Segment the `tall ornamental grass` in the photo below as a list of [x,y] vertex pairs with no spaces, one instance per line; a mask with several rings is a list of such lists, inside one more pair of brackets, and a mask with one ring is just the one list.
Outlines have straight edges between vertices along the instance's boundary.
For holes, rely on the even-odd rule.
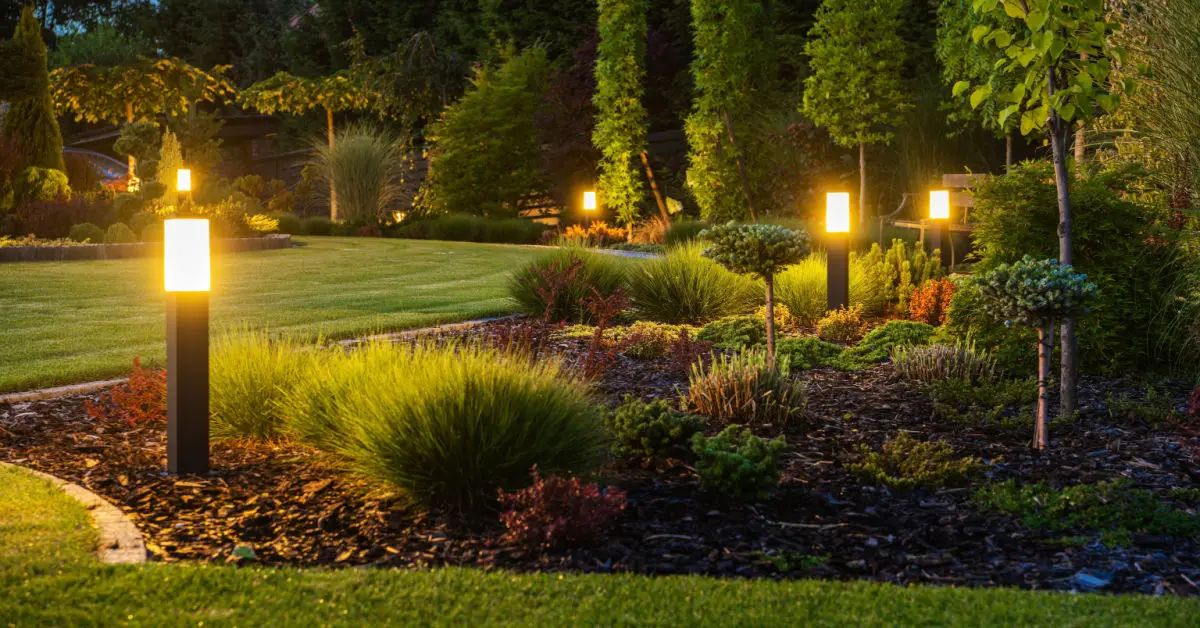
[[[802,261],[790,267],[776,278],[776,297],[779,302],[788,307],[792,314],[806,324],[812,325],[826,314],[827,296],[827,258],[825,252],[814,252]],[[862,305],[864,313],[875,316],[884,315],[888,302],[888,289],[885,269],[871,262],[866,256],[852,255],[849,266],[849,306]]]
[[521,312],[539,317],[549,314],[550,322],[567,321],[585,323],[591,323],[591,316],[585,303],[586,299],[597,294],[606,297],[625,286],[627,268],[625,262],[614,257],[593,253],[577,247],[567,247],[542,256],[509,277],[509,294]]
[[403,192],[403,170],[406,154],[400,142],[388,132],[369,124],[357,124],[345,128],[336,135],[333,147],[322,140],[313,142],[317,169],[320,175],[336,193],[339,219],[352,222],[361,221],[372,222],[384,215],[399,200]]
[[284,433],[288,407],[280,401],[291,390],[305,380],[312,365],[316,363],[318,355],[315,351],[301,351],[298,343],[286,339],[271,341],[265,331],[234,330],[220,333],[213,343],[210,366],[210,406],[212,435],[217,438],[250,438],[263,439],[279,437]]
[[759,287],[750,279],[725,269],[712,260],[703,256],[704,247],[694,241],[669,249],[664,257],[645,261],[632,270],[629,279],[629,288],[632,306],[642,317],[661,322],[677,324],[695,324],[750,311],[758,299]]

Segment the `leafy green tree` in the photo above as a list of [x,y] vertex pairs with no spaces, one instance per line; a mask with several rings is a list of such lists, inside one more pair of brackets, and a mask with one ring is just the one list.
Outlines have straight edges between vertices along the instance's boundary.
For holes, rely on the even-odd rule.
[[[156,178],[164,187],[171,205],[179,206],[176,192],[177,178],[177,171],[185,167],[183,158],[181,145],[176,135],[168,129],[162,133],[159,151],[159,160],[157,166]],[[187,164],[189,167],[193,164]]]
[[119,32],[113,25],[105,23],[87,31],[63,35],[58,38],[55,48],[49,55],[50,66],[56,68],[87,64],[103,67],[109,67],[136,63],[139,57],[153,54],[154,46],[140,35],[126,36]]
[[858,147],[860,180],[859,201],[859,225],[865,225],[867,214],[867,182],[866,149],[869,145],[890,143],[894,134],[888,129],[901,123],[903,112],[908,109],[902,77],[905,45],[899,35],[902,0],[880,0],[869,2],[858,0],[825,0],[819,10],[805,50],[809,56],[812,73],[805,81],[805,89],[801,111],[818,126],[827,130],[835,143],[846,148]]
[[621,223],[630,224],[635,222],[644,193],[642,181],[634,161],[646,150],[647,114],[641,101],[643,93],[646,22],[646,0],[600,0],[598,57],[595,65],[596,91],[593,100],[597,113],[592,142],[602,153],[598,191],[605,205],[614,210]]
[[[65,172],[61,135],[50,96],[50,82],[47,70],[47,53],[40,26],[34,16],[32,7],[26,6],[23,10],[11,44],[5,48],[14,52],[16,70],[23,74],[10,76],[10,82],[21,89],[15,92],[8,112],[4,119],[4,134],[16,137],[22,158],[22,168],[35,167]],[[3,65],[8,65],[7,54]],[[0,71],[7,74],[13,70]]]
[[[694,53],[691,71],[695,86],[695,98],[692,110],[684,123],[689,145],[688,183],[705,219],[716,222],[748,217],[757,221],[757,212],[750,180],[747,151],[737,140],[750,132],[755,112],[761,107],[768,61],[771,57],[766,47],[766,13],[763,3],[758,0],[692,0]],[[740,199],[735,189],[743,191]]]
[[539,149],[534,119],[547,84],[550,67],[545,49],[533,47],[507,61],[499,69],[478,68],[469,91],[445,112],[442,119],[429,129],[426,136],[430,144],[430,171],[423,191],[421,204],[426,210],[464,212],[496,217],[512,217],[545,195],[545,186],[537,167]]
[[[1124,48],[1111,44],[1111,37],[1121,26],[1111,20],[1104,2],[1092,0],[974,0],[973,11],[980,22],[970,33],[975,44],[1004,51],[1005,58],[994,67],[993,77],[1002,74],[1020,77],[1011,90],[996,89],[994,79],[978,85],[965,78],[954,85],[955,96],[971,90],[970,101],[974,108],[992,100],[1004,105],[996,118],[1002,126],[1014,115],[1019,116],[1021,133],[1026,135],[1041,129],[1050,138],[1059,206],[1059,264],[1072,265],[1070,182],[1067,161],[1067,143],[1074,124],[1092,119],[1100,112],[1113,112],[1119,107],[1121,91],[1132,91],[1134,80],[1128,76],[1120,87],[1109,82],[1114,61],[1124,58]],[[1077,381],[1075,327],[1073,315],[1062,318],[1061,412],[1068,416],[1075,411]]]
[[1034,327],[1038,330],[1038,396],[1037,417],[1033,442],[1036,449],[1043,450],[1048,446],[1048,382],[1053,344],[1053,327],[1055,319],[1087,313],[1099,294],[1097,284],[1087,282],[1087,275],[1075,273],[1070,265],[1061,265],[1055,260],[1036,260],[1026,254],[1023,259],[1012,264],[1003,264],[974,280],[984,300],[985,310],[998,319],[1005,320],[1006,324]]
[[735,273],[752,274],[764,281],[766,310],[765,322],[767,334],[767,362],[773,369],[775,361],[774,277],[788,267],[801,261],[810,252],[807,234],[772,225],[758,224],[739,224],[731,222],[702,232],[700,236],[713,244],[703,254]]

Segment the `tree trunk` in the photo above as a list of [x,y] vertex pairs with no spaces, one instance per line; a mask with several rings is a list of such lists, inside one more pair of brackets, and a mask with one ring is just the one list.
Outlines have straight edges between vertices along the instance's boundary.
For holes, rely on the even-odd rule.
[[[1066,143],[1069,133],[1069,125],[1055,112],[1051,112],[1048,127],[1051,142],[1058,199],[1059,217],[1058,233],[1059,239],[1059,264],[1064,265],[1072,264],[1072,248],[1071,244],[1072,222],[1070,200],[1070,179],[1067,167]],[[1068,316],[1063,318],[1061,330],[1060,416],[1069,416],[1074,413],[1076,405],[1076,382],[1077,376],[1076,359],[1077,345],[1075,337],[1074,316]],[[1051,96],[1056,92],[1055,71],[1052,67],[1049,71],[1049,88]]]
[[1074,143],[1074,157],[1076,164],[1078,173],[1080,167],[1086,158],[1086,132],[1083,121],[1079,121],[1075,134]]
[[646,151],[641,151],[640,156],[646,172],[656,202],[666,226],[670,225],[670,217],[664,200],[657,185],[654,174],[648,159],[648,155]]
[[757,214],[751,193],[747,170],[743,157],[738,148],[731,119],[727,112],[721,111],[721,117],[724,125],[738,166],[742,187],[749,211],[753,222],[757,222]]
[[1005,160],[1006,170],[1011,168],[1014,163],[1014,131],[1009,131],[1006,136],[1006,155]]
[[[330,211],[330,215],[331,221],[336,222],[338,218],[336,189],[334,178],[334,174],[331,170],[329,174],[329,188],[331,204]],[[328,143],[331,150],[333,149],[335,144],[334,127],[334,114],[331,108],[326,107],[327,119],[327,123]]]
[[773,297],[773,276],[769,275],[764,278],[766,293],[766,302],[765,321],[767,340],[767,358],[768,368],[775,369],[775,327]]
[[[126,102],[125,115],[127,123],[132,123],[134,120],[133,102],[131,101]],[[137,162],[135,157],[129,154],[128,159],[129,172],[130,176],[136,176],[136,164]]]
[[1051,321],[1046,321],[1038,327],[1038,393],[1037,410],[1033,443],[1034,450],[1044,451],[1048,445],[1048,381],[1051,364],[1051,360],[1053,336],[1053,327]]
[[859,150],[860,183],[859,202],[859,229],[866,225],[867,180],[865,150],[865,143],[860,143]]

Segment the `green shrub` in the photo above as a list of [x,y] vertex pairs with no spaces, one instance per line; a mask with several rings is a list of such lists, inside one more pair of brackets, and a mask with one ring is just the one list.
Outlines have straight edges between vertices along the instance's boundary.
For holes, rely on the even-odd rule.
[[66,174],[60,170],[35,167],[29,167],[21,171],[14,177],[11,183],[16,201],[21,202],[64,200],[70,200],[71,192]]
[[699,363],[692,366],[688,390],[681,400],[681,406],[722,423],[787,424],[801,420],[807,400],[804,383],[790,378],[790,366],[786,360],[778,360],[775,369],[770,368],[764,351],[747,349],[728,355],[716,356],[706,368]]
[[328,236],[332,234],[334,224],[329,218],[321,217],[312,217],[303,220],[303,232],[308,235],[317,236]]
[[262,214],[246,214],[243,219],[244,224],[250,236],[255,237],[276,232],[279,224],[278,219],[273,217]]
[[545,226],[527,219],[519,218],[511,218],[500,220],[489,220],[484,224],[483,240],[486,242],[516,244],[532,244],[537,243],[545,229]]
[[[426,343],[412,346],[379,343],[334,359],[325,368],[350,363],[353,379],[342,376],[333,383],[318,382],[318,399],[311,392],[294,411],[318,413],[314,416],[296,418],[297,432],[316,435],[315,441],[328,448],[355,473],[399,487],[407,500],[420,506],[470,510],[494,504],[498,489],[513,490],[526,486],[533,465],[546,473],[587,473],[598,460],[605,442],[601,414],[583,382],[552,360],[534,362],[499,350],[470,345],[437,347]],[[309,381],[319,381],[322,370],[315,370]]]
[[694,434],[702,431],[706,422],[704,418],[678,411],[664,400],[658,399],[647,403],[626,394],[625,401],[608,416],[607,425],[613,439],[613,453],[625,457],[643,456],[648,458],[670,453],[677,446],[688,442]]
[[1127,394],[1109,394],[1106,398],[1106,403],[1110,417],[1117,420],[1138,422],[1157,427],[1175,418],[1177,413],[1173,397],[1167,392],[1158,390],[1154,385],[1147,385],[1144,394],[1140,400],[1135,399]]
[[934,328],[928,324],[910,321],[892,320],[873,330],[854,346],[846,350],[839,361],[843,367],[850,368],[881,362],[889,358],[893,350],[898,347],[923,345],[929,343],[934,333]]
[[703,490],[743,499],[766,499],[777,485],[779,477],[777,459],[787,444],[782,436],[770,441],[754,436],[750,429],[731,424],[715,436],[708,438],[698,432],[692,438],[692,449],[697,457],[696,468]]
[[1012,480],[982,487],[975,492],[975,502],[980,508],[1019,516],[1024,524],[1032,529],[1058,533],[1076,531],[1098,534],[1104,543],[1117,546],[1129,545],[1132,533],[1190,537],[1200,534],[1200,517],[1167,506],[1151,491],[1135,488],[1131,480],[1122,478],[1094,484],[1080,484],[1057,490],[1042,483],[1019,485]]
[[449,241],[483,241],[485,232],[487,228],[487,219],[469,214],[455,213],[440,216],[435,219],[430,226],[429,232],[431,239]]
[[845,350],[842,346],[824,341],[812,336],[798,338],[790,338],[782,340],[777,348],[777,356],[781,361],[786,357],[791,368],[804,370],[832,365]]
[[823,340],[831,342],[850,343],[862,338],[868,326],[863,319],[863,308],[859,304],[846,308],[830,311],[816,323],[817,335]]
[[606,335],[621,345],[626,356],[637,358],[655,358],[664,356],[673,343],[684,333],[694,335],[696,329],[688,326],[673,325],[646,321],[637,321],[632,326],[612,328]]
[[164,228],[162,222],[158,222],[147,225],[140,233],[140,241],[145,242],[162,242],[164,239]]
[[1037,353],[1029,349],[1036,346],[1038,332],[1031,328],[1019,326],[1007,326],[991,317],[985,310],[984,297],[974,282],[962,281],[951,300],[946,322],[938,333],[938,340],[946,344],[970,341],[995,359],[998,367],[1008,373],[1021,376],[1036,374]]
[[765,324],[763,320],[753,316],[729,316],[712,322],[704,326],[697,335],[698,340],[712,342],[715,348],[736,351],[761,345],[765,342],[766,336]]
[[583,300],[594,296],[594,290],[607,297],[623,287],[627,269],[622,261],[608,256],[591,253],[581,249],[569,247],[541,256],[529,265],[511,275],[508,283],[509,295],[517,304],[520,311],[535,316],[549,316],[550,322],[570,321],[588,323],[591,317]]
[[669,247],[677,245],[682,245],[699,239],[700,233],[711,226],[707,223],[702,221],[688,220],[678,220],[671,223],[664,233],[664,242]]
[[86,242],[95,244],[104,243],[105,231],[99,227],[91,223],[80,223],[72,226],[68,236],[69,239],[77,242]]
[[982,466],[979,459],[971,457],[952,459],[952,448],[944,442],[925,442],[917,440],[904,431],[884,443],[881,451],[875,451],[865,444],[859,446],[860,460],[847,466],[850,471],[864,481],[884,485],[896,491],[910,491],[921,487],[934,488],[965,485],[970,475],[978,471]]
[[757,299],[758,289],[750,279],[731,272],[703,256],[703,247],[696,243],[688,243],[681,246],[670,248],[665,256],[642,262],[632,269],[629,281],[630,296],[633,308],[642,317],[669,323],[700,323],[750,310]]
[[277,229],[278,233],[294,235],[302,235],[304,232],[304,223],[301,218],[291,213],[282,212],[284,213],[276,213],[271,215],[278,221]]
[[1018,380],[984,379],[975,382],[959,379],[932,380],[925,388],[925,392],[932,402],[936,417],[957,423],[987,430],[1004,431],[1022,429],[1033,425],[1032,405],[1037,399],[1036,380],[1031,378]]
[[139,234],[149,225],[161,222],[161,218],[155,214],[148,212],[139,212],[131,216],[127,223],[133,232]]
[[397,139],[384,129],[367,124],[354,124],[339,131],[332,145],[324,139],[315,140],[312,145],[316,155],[315,163],[321,176],[336,193],[338,218],[345,221],[374,223],[388,215],[389,210],[403,194],[402,169],[408,156]]
[[309,379],[308,366],[321,357],[318,351],[304,350],[294,341],[286,340],[271,341],[267,333],[239,330],[220,334],[213,342],[210,367],[210,410],[212,433],[215,438],[244,438],[267,439],[283,436],[288,407],[281,402],[293,387],[306,385]]
[[126,225],[122,223],[113,223],[105,232],[103,240],[105,244],[120,244],[137,242],[138,239],[135,233]]
[[970,383],[995,380],[997,371],[995,361],[984,352],[976,350],[973,343],[961,342],[955,345],[938,344],[918,346],[903,345],[892,349],[891,358],[895,369],[905,380],[926,384],[949,379],[961,380]]
[[127,192],[116,193],[113,199],[113,208],[117,217],[129,219],[133,216],[143,211],[144,203],[140,194]]

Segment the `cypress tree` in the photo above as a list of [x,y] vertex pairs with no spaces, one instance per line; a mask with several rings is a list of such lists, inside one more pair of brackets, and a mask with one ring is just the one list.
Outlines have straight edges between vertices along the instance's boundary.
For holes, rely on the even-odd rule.
[[40,24],[34,16],[32,7],[26,4],[12,40],[36,60],[30,68],[31,74],[27,77],[29,89],[26,96],[12,103],[4,121],[4,132],[16,138],[21,148],[23,159],[22,167],[36,167],[66,171],[62,150],[62,137],[54,112],[50,92],[46,45],[42,38]]

